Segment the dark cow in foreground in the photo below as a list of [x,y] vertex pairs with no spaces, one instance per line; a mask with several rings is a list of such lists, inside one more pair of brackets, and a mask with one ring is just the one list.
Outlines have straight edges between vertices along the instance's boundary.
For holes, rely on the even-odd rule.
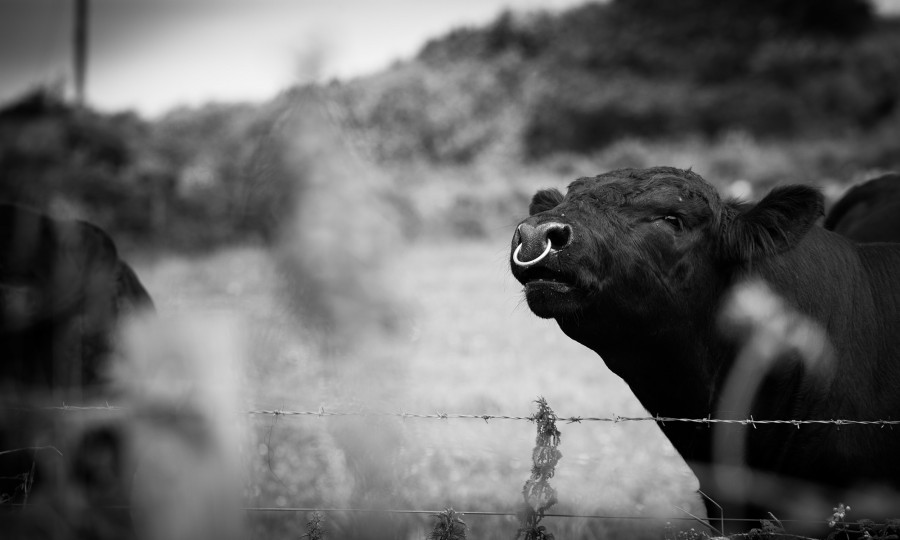
[[826,217],[824,224],[826,229],[834,231],[858,242],[900,242],[900,174],[890,173],[853,187],[833,206]]
[[[0,506],[35,501],[33,494],[48,483],[48,477],[59,480],[59,469],[66,469],[67,480],[96,485],[121,456],[117,432],[106,429],[76,430],[82,434],[70,443],[60,442],[60,414],[41,411],[41,407],[86,404],[104,400],[109,394],[108,367],[116,352],[115,335],[117,324],[125,314],[153,308],[152,300],[130,267],[120,259],[113,241],[99,228],[86,222],[54,219],[16,205],[0,204]],[[65,417],[73,422],[82,422],[81,417]]]
[[152,300],[131,268],[119,258],[115,245],[103,230],[87,222],[55,220],[16,205],[0,204],[0,350],[4,351],[0,365],[0,388],[5,392],[60,390],[86,392],[102,387],[106,360],[112,350],[111,334],[122,313],[152,307]]
[[[814,224],[823,212],[823,198],[817,190],[803,186],[779,186],[755,205],[721,198],[715,189],[694,172],[664,167],[647,169],[624,169],[572,182],[565,197],[557,190],[542,190],[533,197],[529,217],[518,226],[512,240],[511,269],[524,288],[528,305],[537,316],[555,319],[565,334],[598,353],[612,371],[624,379],[650,414],[679,419],[726,415],[733,419],[900,419],[900,245],[855,243]],[[701,423],[664,422],[661,429],[699,477],[701,489],[724,508],[725,518],[767,519],[769,509],[780,518],[799,517],[782,505],[804,496],[795,486],[809,484],[830,495],[868,482],[900,487],[900,429],[822,425],[787,425],[725,426],[746,437],[746,462],[763,475],[747,491],[754,494],[769,481],[762,500],[736,501],[713,480],[713,428]],[[793,308],[823,326],[833,345],[832,361],[812,366],[787,353],[766,376],[748,410],[719,411],[716,407],[740,346],[718,330],[719,308],[731,286],[748,278],[762,279]],[[824,520],[839,500],[827,498],[814,517]],[[706,500],[710,519],[721,515],[716,505]]]

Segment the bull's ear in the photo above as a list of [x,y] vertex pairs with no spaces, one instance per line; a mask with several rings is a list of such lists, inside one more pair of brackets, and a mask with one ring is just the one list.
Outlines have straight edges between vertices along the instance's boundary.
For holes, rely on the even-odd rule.
[[541,212],[552,209],[561,203],[563,199],[563,194],[557,189],[553,188],[551,189],[544,189],[537,192],[532,199],[529,208],[529,215],[534,215]]
[[736,214],[725,226],[722,238],[722,247],[725,257],[732,260],[745,261],[785,251],[793,247],[810,229],[824,212],[823,196],[818,190],[807,186],[793,185],[775,188],[756,205],[739,207]]

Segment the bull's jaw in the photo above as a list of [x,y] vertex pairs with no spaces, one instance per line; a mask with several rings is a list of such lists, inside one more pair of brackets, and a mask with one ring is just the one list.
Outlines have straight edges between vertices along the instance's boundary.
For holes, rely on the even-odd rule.
[[577,281],[575,276],[565,270],[564,252],[557,250],[551,250],[546,258],[542,259],[539,263],[530,265],[512,264],[513,275],[523,285],[526,300],[529,307],[536,316],[546,319],[571,316],[581,310],[586,297],[585,290]]
[[558,281],[539,279],[525,282],[525,296],[529,307],[535,315],[545,319],[570,316],[576,313],[580,307],[581,294],[574,286]]

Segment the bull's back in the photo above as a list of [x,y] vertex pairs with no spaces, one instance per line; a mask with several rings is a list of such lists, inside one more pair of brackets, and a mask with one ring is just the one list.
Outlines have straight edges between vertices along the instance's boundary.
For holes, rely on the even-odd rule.
[[[839,419],[872,421],[896,419],[900,416],[900,392],[893,391],[900,383],[900,244],[881,243],[859,244],[823,228],[813,228],[794,250],[764,264],[760,270],[766,279],[790,305],[825,329],[833,354],[812,364],[797,363],[788,373],[791,391],[785,393],[781,409],[772,414],[785,419],[818,420]],[[791,445],[773,446],[767,435],[758,431],[750,433],[751,445],[755,436],[762,448],[757,454],[765,455],[783,448],[787,454],[769,462],[779,464],[778,471],[824,484],[847,486],[860,482],[883,482],[900,487],[900,431],[887,429],[864,429],[852,431],[825,425],[804,427],[793,437],[802,437],[805,451],[797,453]]]
[[[900,392],[892,391],[900,386],[900,244],[874,243],[852,246],[860,262],[862,274],[848,273],[846,280],[856,282],[850,288],[856,292],[852,304],[835,313],[834,319],[844,319],[837,327],[841,332],[829,328],[829,335],[836,352],[830,411],[822,411],[830,418],[873,421],[896,419],[900,413]],[[900,486],[900,463],[895,457],[900,454],[900,434],[897,430],[869,429],[862,433],[849,433],[845,430],[830,429],[825,431],[829,439],[827,443],[835,450],[829,454],[833,461],[826,467],[839,471],[843,463],[855,462],[854,475],[843,480],[848,484],[866,480]]]
[[869,284],[875,304],[875,312],[871,320],[867,321],[871,326],[883,328],[878,337],[885,340],[892,348],[890,352],[900,358],[900,244],[888,243],[859,244],[858,249],[860,257],[867,274]]
[[[837,415],[862,412],[836,409],[843,403],[864,403],[868,401],[854,396],[845,400],[843,395],[870,391],[887,380],[894,379],[900,384],[900,363],[893,360],[900,357],[900,244],[883,243],[859,244],[836,233],[817,227],[812,229],[794,249],[759,265],[759,273],[796,310],[824,328],[836,354],[826,378],[831,391],[824,401],[830,409],[813,411],[820,414]],[[891,413],[882,406],[867,412],[887,414]],[[897,393],[897,408],[893,415],[900,414],[900,393]]]
[[857,242],[900,242],[900,174],[890,173],[852,188],[834,205],[826,217],[824,225],[826,229],[831,230]]

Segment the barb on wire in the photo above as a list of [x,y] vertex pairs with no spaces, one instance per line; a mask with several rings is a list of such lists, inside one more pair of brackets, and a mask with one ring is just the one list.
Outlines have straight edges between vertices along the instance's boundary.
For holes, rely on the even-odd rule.
[[50,410],[73,411],[98,410],[110,411],[113,410],[123,410],[125,407],[109,405],[108,401],[105,405],[89,406],[80,406],[68,405],[64,403],[60,406],[50,406],[41,408],[41,410]]

